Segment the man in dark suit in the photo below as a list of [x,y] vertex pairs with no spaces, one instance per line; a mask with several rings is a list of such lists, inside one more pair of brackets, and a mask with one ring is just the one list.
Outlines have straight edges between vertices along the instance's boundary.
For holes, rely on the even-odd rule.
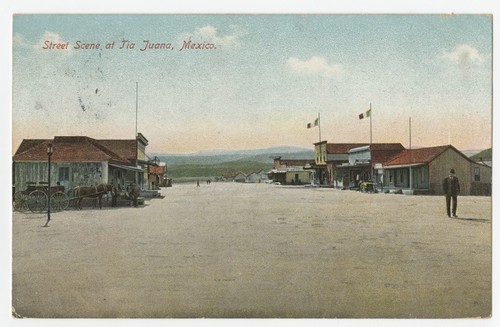
[[[445,178],[443,182],[443,190],[445,194],[446,198],[446,205],[447,213],[448,217],[451,217],[451,213],[454,217],[457,217],[456,213],[457,207],[457,197],[460,190],[460,186],[459,181],[455,174],[455,170],[451,169],[448,177]],[[450,204],[452,204],[451,211],[450,210]]]
[[139,189],[136,183],[132,183],[130,194],[130,196],[133,202],[134,207],[138,207],[138,198],[140,194],[140,193]]

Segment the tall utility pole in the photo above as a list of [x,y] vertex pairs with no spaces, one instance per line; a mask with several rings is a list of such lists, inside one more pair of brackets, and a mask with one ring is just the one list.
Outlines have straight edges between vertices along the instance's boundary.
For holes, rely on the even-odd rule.
[[321,125],[320,114],[318,111],[318,121],[319,137],[319,142],[321,142]]
[[371,104],[370,102],[369,114],[370,112],[370,147],[371,149],[372,141],[372,114],[373,116]]
[[135,128],[135,137],[137,137],[138,133],[138,129],[137,125],[138,119],[138,82],[136,82],[136,111]]
[[409,117],[409,145],[410,157],[409,176],[409,185],[410,193],[412,190],[412,163],[413,165],[412,158],[412,151],[411,132],[411,117]]
[[51,157],[53,153],[53,147],[52,143],[49,143],[47,147],[48,165],[48,193],[47,191],[48,201],[47,220],[46,224],[41,227],[48,227],[51,217],[51,194],[52,196],[51,187]]

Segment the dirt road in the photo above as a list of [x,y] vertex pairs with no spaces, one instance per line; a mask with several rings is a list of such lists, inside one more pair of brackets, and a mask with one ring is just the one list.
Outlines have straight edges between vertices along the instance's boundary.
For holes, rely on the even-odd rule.
[[165,199],[153,199],[140,208],[131,207],[73,210],[53,214],[49,228],[42,228],[46,215],[13,212],[13,277],[12,304],[18,314],[27,317],[341,317],[385,318],[394,317],[483,317],[491,314],[491,197],[459,197],[459,220],[446,217],[443,197],[364,193],[318,188],[290,187],[262,184],[216,183],[199,187],[194,184],[175,185],[162,191]]

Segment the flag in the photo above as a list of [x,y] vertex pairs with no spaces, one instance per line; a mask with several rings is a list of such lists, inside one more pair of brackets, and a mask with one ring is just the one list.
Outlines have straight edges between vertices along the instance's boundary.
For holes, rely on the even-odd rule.
[[365,112],[358,115],[358,116],[360,120],[366,118],[370,117],[371,115],[371,109],[370,109]]
[[309,123],[307,124],[307,128],[310,128],[315,127],[319,125],[319,117],[315,119],[313,123]]

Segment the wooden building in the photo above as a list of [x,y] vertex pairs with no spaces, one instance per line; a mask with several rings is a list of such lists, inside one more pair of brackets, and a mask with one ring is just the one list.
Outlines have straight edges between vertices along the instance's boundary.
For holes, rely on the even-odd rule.
[[247,176],[243,172],[239,172],[234,176],[233,180],[234,182],[245,183],[246,181]]
[[336,166],[336,177],[342,180],[343,187],[354,188],[358,188],[360,182],[370,181],[379,186],[382,177],[376,168],[382,165],[406,149],[399,143],[373,143],[370,145],[366,145],[358,147],[352,148],[348,151],[348,162]]
[[52,143],[53,152],[51,159],[51,184],[59,184],[68,189],[83,185],[97,185],[103,183],[110,183],[121,189],[126,189],[131,183],[135,182],[143,189],[145,179],[145,169],[138,165],[138,149],[145,148],[145,144],[139,139],[99,140],[84,136],[56,136],[53,140],[47,139],[24,139],[13,157],[13,183],[16,191],[25,190],[28,184],[48,183],[48,167],[47,146]]
[[157,187],[163,187],[167,186],[167,168],[165,163],[158,162],[158,165],[148,165],[148,177],[149,189],[150,189],[154,190],[159,188]]
[[293,185],[308,184],[314,182],[315,176],[315,171],[313,167],[315,162],[311,159],[284,159],[280,157],[276,157],[274,161],[273,169],[268,173],[269,179],[282,184],[295,184]]
[[492,177],[492,168],[484,164],[473,161],[451,145],[430,147],[406,150],[391,160],[383,164],[383,185],[385,189],[393,189],[398,188],[404,190],[408,190],[415,194],[443,194],[442,185],[443,180],[448,174],[451,168],[455,170],[461,186],[461,195],[491,195]]
[[327,141],[321,141],[314,144],[314,163],[313,168],[315,171],[315,177],[316,183],[323,185],[324,184],[328,184],[327,167]]
[[327,140],[313,144],[315,145],[315,163],[316,173],[319,177],[317,182],[321,182],[328,185],[337,186],[342,185],[342,177],[337,172],[337,166],[348,163],[348,154],[350,149],[368,145],[365,143],[327,143]]
[[247,174],[246,178],[246,182],[249,183],[259,183],[267,181],[268,179],[267,173],[262,169],[257,172],[254,172]]

